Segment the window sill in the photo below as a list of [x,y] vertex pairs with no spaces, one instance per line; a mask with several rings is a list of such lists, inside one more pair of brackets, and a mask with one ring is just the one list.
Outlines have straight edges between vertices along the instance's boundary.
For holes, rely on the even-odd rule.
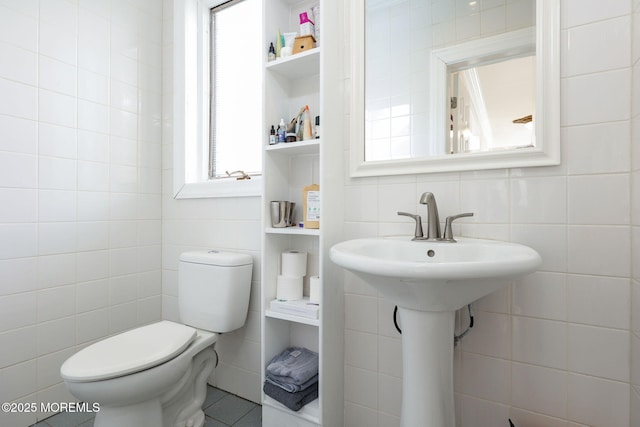
[[188,183],[187,182],[175,189],[174,194],[174,199],[207,198],[244,197],[257,197],[261,196],[262,190],[262,176],[254,176],[249,180],[243,180],[227,179],[215,181]]

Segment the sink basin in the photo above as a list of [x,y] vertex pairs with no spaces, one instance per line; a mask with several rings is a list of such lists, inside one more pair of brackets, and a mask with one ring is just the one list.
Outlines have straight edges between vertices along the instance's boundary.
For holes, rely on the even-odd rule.
[[400,307],[429,311],[449,311],[456,310],[503,287],[515,278],[535,271],[541,263],[541,258],[535,250],[523,245],[491,240],[467,238],[457,238],[457,243],[443,242],[412,241],[410,237],[395,237],[371,238],[349,240],[331,247],[330,256],[334,263],[353,272],[378,289],[382,294]]
[[541,263],[541,258],[536,251],[523,245],[490,240],[459,238],[456,243],[446,242],[412,241],[410,237],[352,239],[331,247],[330,257],[334,263],[351,271],[379,290],[380,293],[397,305],[402,331],[403,393],[401,415],[401,427],[455,427],[453,375],[453,341],[456,310],[509,284],[513,279],[534,272]]

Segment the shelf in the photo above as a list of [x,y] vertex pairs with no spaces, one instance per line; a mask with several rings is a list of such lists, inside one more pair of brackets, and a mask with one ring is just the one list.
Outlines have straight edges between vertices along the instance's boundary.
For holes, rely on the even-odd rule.
[[267,227],[264,231],[268,234],[278,234],[293,235],[297,235],[320,236],[320,229],[310,229],[295,227],[277,228],[271,227]]
[[299,417],[307,420],[315,424],[320,424],[320,417],[319,398],[309,403],[296,412],[291,410],[285,406],[269,396],[265,395],[263,401],[263,405],[269,406]]
[[314,139],[312,140],[300,141],[288,143],[278,143],[274,145],[266,145],[265,150],[271,153],[274,153],[290,155],[314,154],[318,154],[319,152],[320,139]]
[[296,79],[319,74],[320,66],[320,48],[314,48],[309,50],[270,62],[266,63],[266,69],[291,79]]
[[320,324],[319,319],[313,319],[277,312],[267,309],[265,312],[265,316],[278,319],[304,324],[312,326],[319,326]]

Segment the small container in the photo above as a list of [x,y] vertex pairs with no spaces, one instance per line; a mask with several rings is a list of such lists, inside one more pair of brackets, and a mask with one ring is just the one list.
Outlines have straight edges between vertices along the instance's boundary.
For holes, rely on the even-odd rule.
[[269,145],[273,145],[277,143],[277,138],[276,131],[273,125],[272,124],[270,131],[269,141]]
[[275,48],[272,42],[271,41],[268,53],[268,61],[270,62],[275,60],[276,58],[276,53]]
[[315,36],[315,25],[313,21],[309,17],[308,12],[303,12],[299,14],[300,32],[300,36]]
[[278,127],[277,134],[278,138],[277,139],[278,142],[285,142],[286,140],[286,126],[283,118],[282,117]]
[[320,137],[321,131],[320,120],[320,116],[316,116],[315,119],[315,126],[314,133],[315,139],[319,139]]
[[298,141],[297,140],[296,135],[295,133],[286,133],[286,140],[285,142],[289,143]]
[[295,208],[295,203],[288,201],[272,201],[270,205],[271,209],[271,223],[272,227],[277,228],[284,228],[293,225],[293,212]]

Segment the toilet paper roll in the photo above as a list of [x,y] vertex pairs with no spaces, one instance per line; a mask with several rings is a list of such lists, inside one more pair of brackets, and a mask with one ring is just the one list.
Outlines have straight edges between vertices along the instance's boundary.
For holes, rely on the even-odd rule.
[[277,278],[277,290],[276,297],[278,300],[282,300],[286,301],[302,299],[303,297],[303,277],[296,277],[280,275]]
[[306,275],[307,261],[307,253],[305,252],[292,251],[282,252],[281,259],[281,275],[285,276],[298,277],[302,277]]
[[309,302],[315,304],[320,304],[321,294],[321,282],[319,276],[311,276],[309,279],[310,290],[310,295]]

